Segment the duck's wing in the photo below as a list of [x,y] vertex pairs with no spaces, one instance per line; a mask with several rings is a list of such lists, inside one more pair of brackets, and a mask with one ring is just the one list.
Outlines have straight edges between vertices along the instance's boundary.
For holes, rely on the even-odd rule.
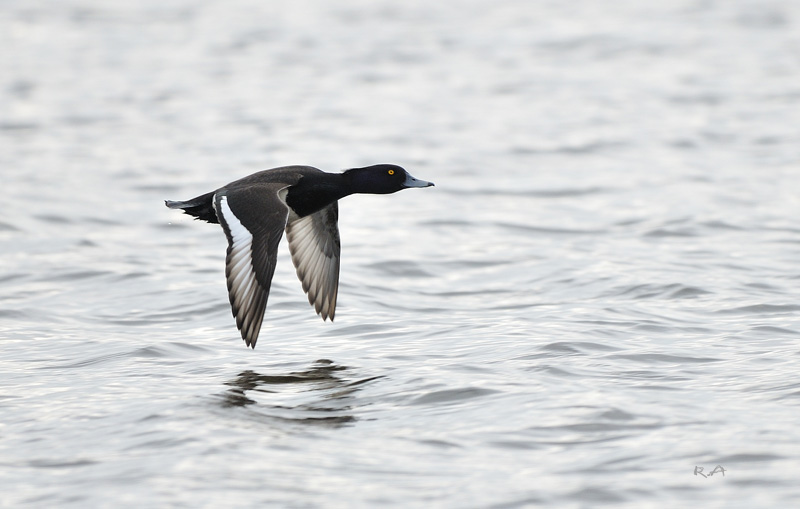
[[277,249],[287,221],[289,209],[277,193],[288,186],[282,183],[260,183],[231,189],[219,189],[214,196],[214,208],[228,240],[226,263],[226,275],[229,298],[236,323],[247,346],[255,347],[261,326],[277,259]]
[[309,301],[324,320],[334,319],[338,288],[341,246],[338,228],[338,206],[335,202],[312,214],[289,222],[286,227],[287,237],[293,263],[304,290],[307,294]]

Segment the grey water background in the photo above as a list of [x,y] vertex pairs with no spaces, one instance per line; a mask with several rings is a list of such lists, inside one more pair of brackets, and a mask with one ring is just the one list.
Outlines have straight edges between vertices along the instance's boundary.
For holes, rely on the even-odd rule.
[[[6,507],[595,507],[788,507],[800,503],[800,44],[800,3],[773,1],[390,1],[292,2],[147,0],[138,2],[0,1],[0,166],[4,204],[0,223],[0,505]],[[186,199],[263,168],[306,163],[331,171],[380,162],[397,163],[438,187],[383,196],[352,196],[340,203],[343,253],[339,306],[335,323],[323,323],[307,304],[283,243],[264,326],[256,350],[245,349],[231,318],[224,282],[225,239],[220,229],[164,208],[163,199]],[[726,471],[706,478],[693,472],[719,465]]]

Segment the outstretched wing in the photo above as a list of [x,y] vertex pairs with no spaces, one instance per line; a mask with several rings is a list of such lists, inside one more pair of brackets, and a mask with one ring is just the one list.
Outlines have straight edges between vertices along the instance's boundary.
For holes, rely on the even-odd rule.
[[229,298],[236,323],[247,346],[255,347],[261,326],[277,259],[277,249],[287,221],[289,211],[287,206],[278,196],[278,192],[288,185],[277,183],[265,183],[230,189],[220,189],[214,196],[214,208],[228,240],[226,263],[226,275]]
[[298,276],[311,304],[324,320],[334,319],[338,288],[341,244],[338,229],[338,206],[335,202],[312,214],[289,222],[286,227],[287,237],[292,258]]

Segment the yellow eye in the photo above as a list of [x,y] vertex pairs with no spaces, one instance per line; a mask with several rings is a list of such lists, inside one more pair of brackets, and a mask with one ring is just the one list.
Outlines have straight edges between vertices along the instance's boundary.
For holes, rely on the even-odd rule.
[[394,170],[390,169],[389,171],[388,169],[388,174],[391,175],[393,175],[394,174]]

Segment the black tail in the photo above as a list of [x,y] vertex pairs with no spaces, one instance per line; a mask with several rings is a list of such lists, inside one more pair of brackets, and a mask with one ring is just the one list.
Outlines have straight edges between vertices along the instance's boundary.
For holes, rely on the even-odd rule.
[[206,221],[210,223],[219,223],[213,205],[213,197],[216,191],[211,192],[186,201],[177,201],[165,200],[166,206],[173,209],[181,209],[186,213],[193,216],[197,219]]

